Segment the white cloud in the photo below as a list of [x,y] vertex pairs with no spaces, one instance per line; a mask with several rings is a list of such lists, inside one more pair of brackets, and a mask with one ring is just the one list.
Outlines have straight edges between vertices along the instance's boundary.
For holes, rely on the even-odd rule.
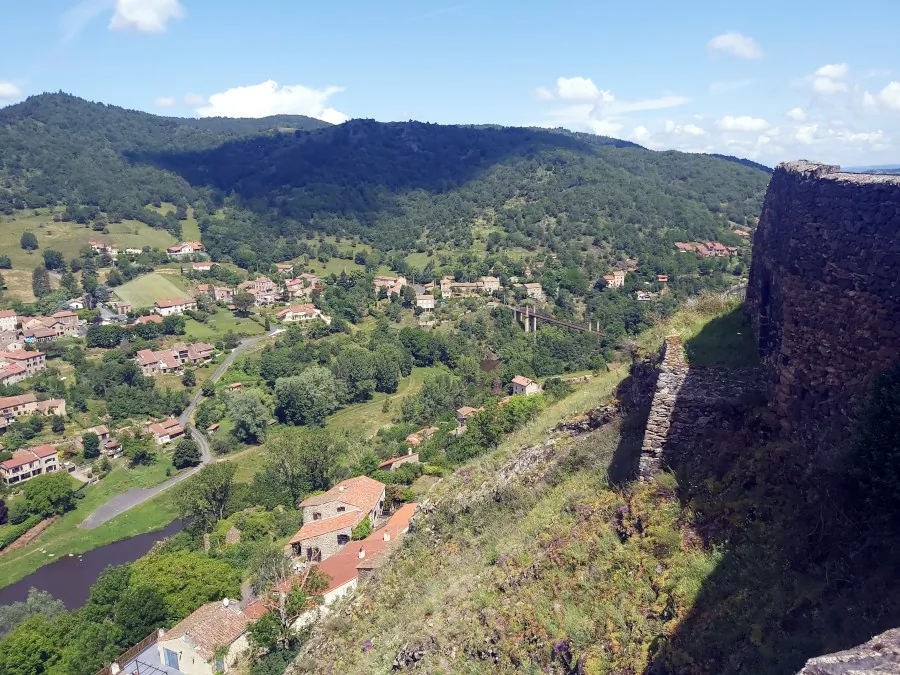
[[532,95],[535,99],[542,101],[548,101],[554,99],[554,95],[548,88],[541,86],[533,90]]
[[183,100],[184,104],[189,107],[195,108],[206,105],[208,102],[207,98],[192,92],[189,92],[184,95]]
[[731,31],[714,37],[708,44],[709,49],[720,51],[743,58],[750,59],[757,59],[763,57],[763,52],[757,43],[751,38],[735,31]]
[[768,122],[764,119],[747,116],[725,116],[715,123],[722,131],[745,132],[759,132],[764,130],[770,126]]
[[326,107],[329,98],[344,90],[340,87],[329,87],[319,90],[300,85],[288,85],[281,87],[272,79],[260,84],[233,88],[209,97],[208,104],[198,108],[197,113],[202,117],[222,116],[227,117],[246,117],[257,118],[279,114],[300,114],[320,119],[335,124],[347,121],[349,117],[331,107]]
[[681,128],[683,132],[693,136],[702,136],[706,134],[705,130],[693,124],[689,124],[682,127]]
[[892,81],[887,85],[878,93],[877,98],[878,102],[884,106],[892,110],[900,110],[900,82],[896,81]]
[[0,80],[0,100],[11,100],[21,96],[21,91],[19,87],[11,82]]
[[840,80],[846,77],[848,70],[848,66],[845,62],[840,64],[832,64],[826,65],[818,69],[814,74],[816,76]]
[[821,67],[813,73],[811,82],[813,90],[817,93],[827,95],[848,91],[848,86],[844,81],[849,69],[846,63],[830,64]]
[[173,107],[175,104],[175,97],[159,97],[154,100],[154,105],[158,107]]
[[608,92],[599,90],[590,78],[574,77],[570,78],[560,77],[557,80],[557,96],[561,99],[565,100],[584,101],[591,101],[608,97],[612,101],[612,95]]
[[789,118],[796,121],[805,121],[806,117],[805,111],[801,107],[797,107],[790,110],[786,113]]
[[178,0],[116,0],[114,13],[109,24],[110,30],[134,30],[145,33],[157,33],[166,31],[169,20],[182,18],[186,15],[184,8]]
[[639,125],[633,129],[631,136],[636,142],[645,144],[650,142],[652,136],[649,131],[644,125]]
[[818,128],[818,124],[810,124],[808,125],[801,125],[796,128],[795,139],[801,143],[806,144],[813,144],[819,141],[816,136]]

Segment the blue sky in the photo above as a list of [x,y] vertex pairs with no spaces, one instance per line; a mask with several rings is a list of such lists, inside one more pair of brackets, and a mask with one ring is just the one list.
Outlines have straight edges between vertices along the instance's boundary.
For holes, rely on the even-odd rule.
[[436,122],[558,126],[630,139],[652,148],[729,153],[769,163],[802,157],[848,165],[900,162],[900,53],[895,32],[900,24],[900,1],[880,0],[798,2],[761,0],[750,3],[643,0],[619,2],[473,0],[301,2],[297,0],[43,0],[9,3],[4,8],[4,48],[0,57],[0,104],[12,103],[34,93],[63,90],[89,99],[173,116],[259,116],[278,113],[307,114],[334,122],[355,117]]

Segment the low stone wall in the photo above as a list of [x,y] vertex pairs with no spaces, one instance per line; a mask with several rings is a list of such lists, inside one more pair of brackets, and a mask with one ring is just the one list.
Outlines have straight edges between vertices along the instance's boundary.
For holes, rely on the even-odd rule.
[[668,336],[663,344],[656,383],[642,444],[638,470],[641,481],[651,479],[665,462],[665,455],[674,453],[676,446],[696,439],[704,429],[715,423],[719,417],[733,415],[736,408],[745,404],[750,394],[762,391],[761,373],[757,370],[738,371],[712,367],[690,367],[686,360],[680,336]]
[[651,478],[660,468],[662,454],[670,435],[677,398],[683,387],[689,372],[680,336],[668,336],[663,344],[658,376],[644,435],[639,463],[639,479],[644,480]]

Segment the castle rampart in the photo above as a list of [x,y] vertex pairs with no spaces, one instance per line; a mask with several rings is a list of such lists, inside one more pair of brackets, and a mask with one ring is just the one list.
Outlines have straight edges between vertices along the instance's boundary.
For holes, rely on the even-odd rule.
[[900,361],[900,176],[848,174],[836,167],[799,161],[779,165],[771,178],[755,239],[747,302],[760,350],[768,366],[769,400],[787,429],[818,448],[840,443],[846,445],[848,434],[865,399],[872,377]]

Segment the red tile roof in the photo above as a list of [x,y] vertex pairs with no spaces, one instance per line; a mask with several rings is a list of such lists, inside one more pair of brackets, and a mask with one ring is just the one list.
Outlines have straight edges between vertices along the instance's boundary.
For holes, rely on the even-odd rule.
[[338,501],[357,507],[366,513],[376,508],[385,488],[384,484],[366,476],[359,476],[342,481],[326,492],[321,494],[310,497],[301,502],[300,507],[320,505]]
[[512,379],[512,383],[517,384],[521,386],[526,387],[534,382],[534,381],[529,378],[522,376],[516,376]]
[[11,458],[0,463],[1,466],[7,469],[13,469],[34,462],[38,461],[37,456],[26,450],[19,450],[14,452],[12,458]]
[[298,543],[303,541],[345,528],[352,528],[366,516],[363,512],[354,510],[331,518],[327,518],[306,523],[302,527],[290,540],[290,544]]
[[187,636],[191,642],[196,645],[195,652],[206,660],[212,659],[217,648],[230,645],[246,631],[249,619],[234,602],[226,606],[222,601],[208,603],[202,606],[171,629],[161,638],[163,642]]
[[407,454],[391,458],[384,461],[379,464],[379,470],[390,466],[399,461],[404,460],[415,462],[419,462],[419,457],[418,453],[409,453]]
[[24,395],[19,395],[0,398],[0,410],[30,403],[36,403],[37,400],[34,394],[22,394]]
[[16,312],[17,311],[9,309],[11,310],[4,310],[0,311],[0,318],[5,318],[16,317]]
[[14,351],[0,352],[0,360],[28,361],[29,360],[45,356],[44,352],[36,351],[31,351],[20,350]]
[[[381,555],[393,544],[399,541],[408,529],[410,520],[418,507],[416,503],[405,504],[394,513],[385,526],[375,531],[364,540],[352,543],[317,566],[319,571],[329,578],[329,583],[323,593],[327,593],[346,584],[358,576],[358,567],[371,567],[375,557]],[[366,555],[362,558],[358,557],[361,548]],[[389,539],[385,541],[385,534],[389,534]]]
[[163,299],[155,301],[155,306],[159,308],[167,308],[180,306],[193,303],[193,301],[188,299],[180,298],[170,298],[168,299]]
[[30,451],[39,457],[43,458],[51,456],[57,454],[57,449],[53,446],[49,444],[43,444],[29,449]]
[[159,324],[163,323],[163,318],[156,314],[152,314],[154,315],[143,316],[137,319],[136,323],[140,324],[155,323]]

